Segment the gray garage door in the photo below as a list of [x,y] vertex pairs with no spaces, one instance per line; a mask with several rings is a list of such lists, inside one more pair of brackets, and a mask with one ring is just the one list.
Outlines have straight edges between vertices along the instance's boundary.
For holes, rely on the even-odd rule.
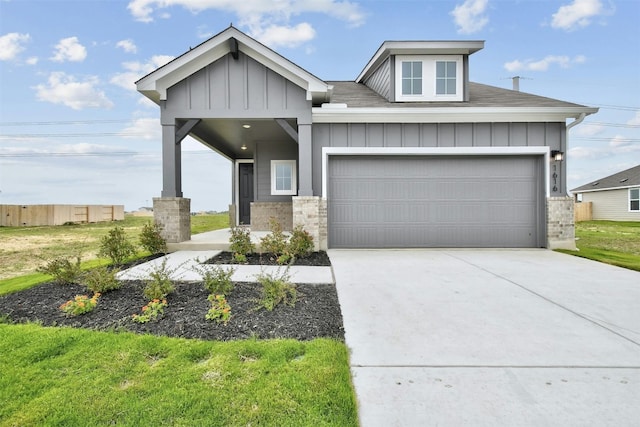
[[328,172],[328,207],[329,247],[337,248],[463,247],[543,247],[545,242],[543,156],[330,156]]

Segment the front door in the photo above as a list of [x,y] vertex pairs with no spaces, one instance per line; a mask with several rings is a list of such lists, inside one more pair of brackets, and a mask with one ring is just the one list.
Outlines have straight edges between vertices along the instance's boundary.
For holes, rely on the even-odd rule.
[[239,225],[250,225],[250,204],[253,200],[253,163],[239,163]]

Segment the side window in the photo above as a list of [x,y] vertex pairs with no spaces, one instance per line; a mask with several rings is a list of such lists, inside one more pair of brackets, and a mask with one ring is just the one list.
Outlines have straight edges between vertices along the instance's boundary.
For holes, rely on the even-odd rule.
[[422,95],[422,61],[402,61],[402,95]]
[[457,82],[456,79],[456,61],[436,61],[436,95],[455,95]]
[[632,211],[636,212],[640,212],[640,188],[631,188],[633,189],[629,189],[629,210]]
[[297,195],[296,166],[296,160],[271,160],[271,195]]

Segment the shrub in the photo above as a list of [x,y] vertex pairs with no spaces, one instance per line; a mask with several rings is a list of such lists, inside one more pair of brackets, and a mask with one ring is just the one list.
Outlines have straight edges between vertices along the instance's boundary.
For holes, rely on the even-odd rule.
[[231,315],[231,308],[226,299],[225,295],[217,294],[211,294],[208,298],[212,305],[205,316],[206,320],[213,320],[219,323],[227,324],[230,319]]
[[204,283],[204,287],[212,294],[221,294],[225,295],[229,293],[233,290],[234,285],[231,278],[236,269],[232,268],[226,269],[216,265],[212,268],[198,265],[193,267],[193,270],[200,274]]
[[48,261],[45,265],[38,268],[37,271],[41,273],[53,276],[53,282],[60,284],[66,284],[77,283],[79,280],[82,272],[80,266],[81,260],[80,256],[76,256],[75,262],[72,262],[70,258],[66,257],[59,257]]
[[145,287],[143,291],[145,297],[151,300],[164,300],[175,288],[171,276],[179,268],[169,268],[167,265],[166,258],[161,263],[149,271],[149,276],[150,278],[145,281]]
[[155,321],[158,317],[164,313],[164,309],[167,305],[167,301],[164,299],[162,300],[158,299],[154,299],[146,305],[142,307],[142,314],[134,314],[132,317],[133,320],[138,323],[146,323],[151,321]]
[[293,230],[287,246],[287,252],[290,256],[298,258],[305,257],[309,255],[313,250],[314,246],[313,242],[313,238],[307,231],[302,228],[302,226],[298,225]]
[[121,264],[128,258],[135,254],[135,248],[133,244],[127,240],[123,227],[116,226],[108,232],[108,235],[102,237],[100,247],[99,256],[110,258],[113,264]]
[[231,229],[230,246],[230,251],[234,253],[234,255],[244,255],[246,260],[246,256],[254,252],[255,250],[255,246],[251,240],[250,234],[250,230],[246,227],[234,227]]
[[261,251],[264,252],[271,253],[277,256],[281,255],[286,252],[287,244],[287,238],[282,231],[281,226],[275,218],[270,218],[269,222],[270,226],[270,233],[265,236],[261,239]]
[[97,306],[98,300],[100,293],[94,293],[93,297],[90,298],[86,295],[76,295],[74,299],[66,302],[60,306],[60,310],[61,310],[70,316],[75,316],[79,315],[84,314],[93,310]]
[[110,269],[106,267],[98,267],[87,271],[82,276],[82,280],[87,288],[95,293],[103,293],[120,288],[122,284],[121,282],[117,280],[116,276],[120,269]]
[[144,224],[139,238],[140,245],[146,250],[152,254],[163,253],[163,254],[167,253],[167,247],[166,240],[161,236],[162,228],[161,224],[148,222],[149,223]]
[[259,301],[258,309],[262,307],[269,311],[273,311],[273,309],[281,303],[286,304],[290,306],[294,306],[297,298],[297,292],[294,284],[290,282],[290,276],[287,268],[283,273],[279,268],[276,273],[271,274],[263,272],[255,278],[262,286],[262,297]]

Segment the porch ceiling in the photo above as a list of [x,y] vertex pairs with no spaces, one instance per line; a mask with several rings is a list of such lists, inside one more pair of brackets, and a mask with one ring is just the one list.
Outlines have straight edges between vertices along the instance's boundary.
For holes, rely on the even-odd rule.
[[[189,135],[215,151],[232,160],[237,159],[250,159],[254,158],[256,143],[261,142],[291,141],[292,139],[274,119],[202,119]],[[295,129],[297,129],[296,119],[287,119],[288,123]],[[241,149],[244,144],[246,149]],[[248,128],[243,126],[248,124]]]

